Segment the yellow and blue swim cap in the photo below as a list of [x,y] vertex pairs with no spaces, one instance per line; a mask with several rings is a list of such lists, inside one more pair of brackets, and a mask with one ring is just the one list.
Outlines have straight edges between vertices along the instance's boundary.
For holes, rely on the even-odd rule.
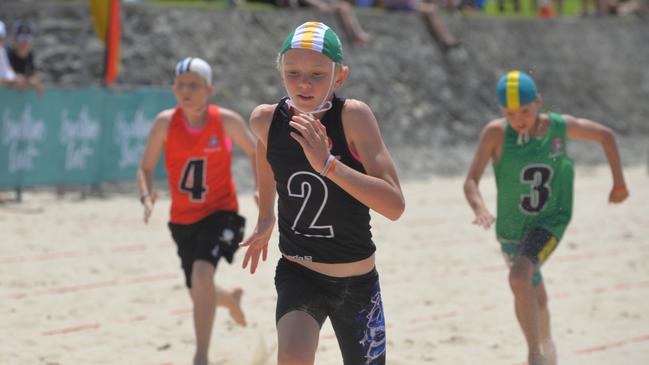
[[342,45],[338,36],[332,29],[325,24],[320,22],[306,22],[298,27],[286,37],[279,54],[281,56],[291,49],[307,49],[322,53],[336,63],[342,64],[344,62]]
[[526,73],[516,70],[509,72],[501,77],[497,84],[497,97],[501,106],[505,108],[518,108],[533,102],[537,99],[537,88],[535,83],[531,76]]

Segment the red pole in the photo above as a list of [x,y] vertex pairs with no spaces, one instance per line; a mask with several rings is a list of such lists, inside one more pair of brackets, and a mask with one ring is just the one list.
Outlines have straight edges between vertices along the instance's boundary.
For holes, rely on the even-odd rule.
[[104,79],[104,84],[108,85],[115,81],[117,77],[120,57],[120,42],[121,38],[120,11],[120,0],[111,0],[110,6],[106,47],[106,65]]

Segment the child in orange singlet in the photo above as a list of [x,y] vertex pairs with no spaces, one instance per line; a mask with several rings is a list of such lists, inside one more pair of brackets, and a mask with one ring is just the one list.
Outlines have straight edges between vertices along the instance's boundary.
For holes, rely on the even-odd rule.
[[144,222],[148,222],[157,196],[152,189],[153,173],[163,150],[171,195],[171,207],[169,227],[177,248],[194,308],[194,322],[197,345],[194,360],[195,365],[208,364],[208,352],[216,306],[226,307],[235,322],[241,325],[246,324],[240,304],[242,289],[225,290],[215,285],[214,276],[219,259],[223,257],[230,263],[243,235],[245,219],[237,214],[238,208],[235,185],[231,173],[231,140],[250,157],[254,177],[256,142],[240,115],[233,111],[208,103],[208,98],[213,92],[211,67],[203,60],[198,58],[186,58],[177,64],[175,81],[172,88],[178,103],[176,108],[162,111],[156,118],[149,137],[137,175],[138,185],[144,210]]

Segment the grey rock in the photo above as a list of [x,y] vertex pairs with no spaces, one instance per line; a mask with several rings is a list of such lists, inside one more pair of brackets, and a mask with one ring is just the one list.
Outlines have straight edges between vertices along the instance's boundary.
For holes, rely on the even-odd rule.
[[[494,85],[501,74],[515,68],[530,72],[537,80],[544,102],[544,109],[590,118],[609,125],[620,135],[622,155],[626,163],[646,162],[649,151],[649,102],[649,22],[627,18],[500,19],[485,17],[443,17],[447,27],[464,42],[463,54],[445,56],[435,47],[420,18],[411,13],[387,13],[359,10],[359,20],[374,38],[368,47],[345,46],[345,57],[351,71],[348,82],[340,94],[368,102],[379,120],[383,135],[402,173],[407,176],[416,176],[424,172],[465,173],[480,132],[485,123],[499,115]],[[306,20],[321,20],[338,30],[341,23],[331,14],[324,14],[311,10],[247,10],[232,8],[217,10],[156,6],[141,4],[123,4],[122,64],[117,86],[152,85],[167,87],[173,80],[173,67],[181,59],[190,55],[205,58],[214,68],[216,93],[213,99],[216,103],[236,110],[246,118],[255,105],[277,101],[284,94],[275,66],[276,54],[287,32]],[[64,87],[99,85],[103,64],[103,45],[95,35],[85,3],[2,0],[0,19],[10,24],[13,19],[27,18],[36,24],[35,50],[43,78],[48,85]],[[580,163],[601,163],[606,161],[599,145],[575,143],[570,151]]]

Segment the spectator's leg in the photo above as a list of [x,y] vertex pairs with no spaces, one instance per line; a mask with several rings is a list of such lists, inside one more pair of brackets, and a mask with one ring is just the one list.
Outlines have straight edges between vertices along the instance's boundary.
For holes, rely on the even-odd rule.
[[440,0],[439,3],[441,8],[445,9],[450,12],[456,11],[460,6],[465,3],[468,5],[473,6],[473,1],[471,0],[466,1],[464,0]]
[[607,0],[596,0],[597,9],[596,12],[597,14],[602,16],[604,15],[608,15],[610,10],[609,1]]
[[337,0],[335,7],[336,13],[340,18],[346,33],[347,33],[352,41],[361,45],[365,45],[369,43],[370,38],[368,34],[363,30],[351,4],[343,0]]
[[649,0],[637,0],[638,7],[637,7],[636,11],[636,15],[641,16],[639,17],[645,18],[648,14],[649,16]]
[[459,42],[447,31],[438,17],[436,8],[434,4],[421,4],[417,10],[422,14],[425,23],[429,32],[435,41],[444,52],[448,51],[451,48],[458,46]]
[[581,0],[581,15],[583,16],[587,16],[588,14],[588,5],[590,0]]

